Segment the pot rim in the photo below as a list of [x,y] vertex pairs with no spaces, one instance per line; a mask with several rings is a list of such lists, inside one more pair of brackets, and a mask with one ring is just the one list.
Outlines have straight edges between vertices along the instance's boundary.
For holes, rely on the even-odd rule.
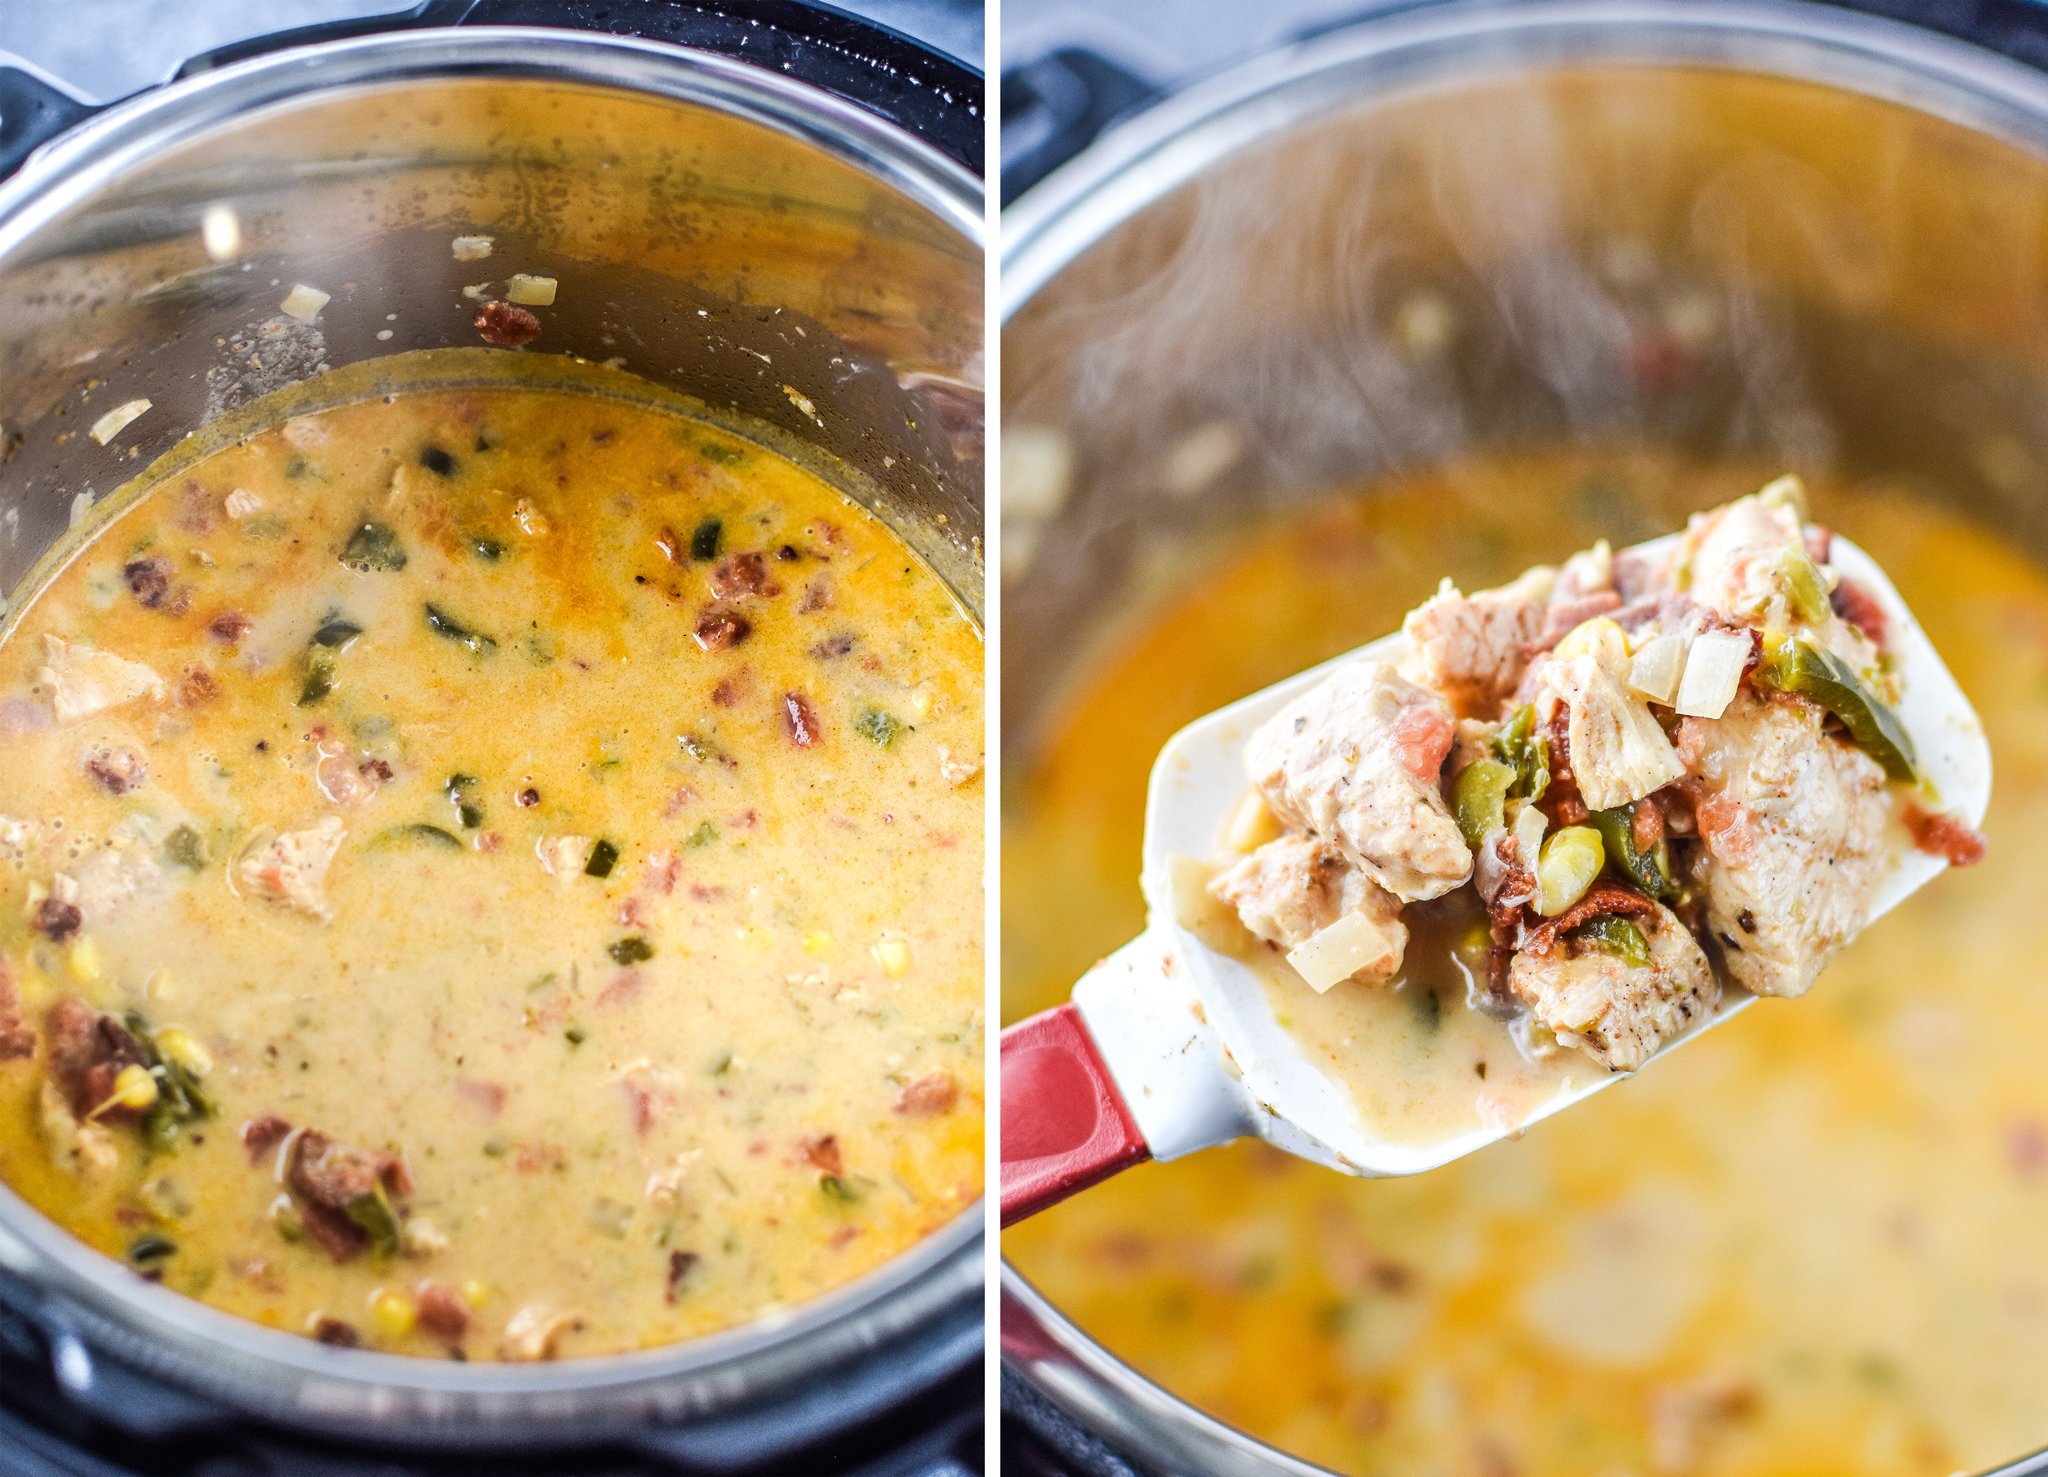
[[4,268],[33,235],[156,154],[261,108],[304,100],[318,93],[372,89],[408,81],[483,78],[553,81],[603,87],[702,106],[768,127],[804,142],[886,184],[932,213],[977,249],[985,246],[982,187],[971,172],[922,140],[844,99],[788,77],[731,58],[666,42],[528,26],[429,29],[377,34],[289,48],[178,80],[113,104],[41,146],[0,187],[0,268]]
[[[1273,50],[1209,76],[1114,127],[1002,212],[1000,323],[1005,325],[1083,254],[1146,209],[1225,159],[1315,120],[1400,96],[1562,65],[1694,66],[1778,76],[1901,106],[2034,153],[2048,155],[2048,75],[1999,54],[1913,24],[1803,0],[1405,0],[1397,8]],[[1327,1470],[1290,1455],[1183,1400],[1093,1340],[1004,1257],[999,1266],[1004,1363],[1058,1411],[1131,1451],[1166,1452],[1203,1462],[1187,1470],[1325,1475]],[[1998,1466],[1983,1477],[2040,1477],[2048,1472],[2048,1447]],[[1034,1325],[1014,1342],[1009,1320],[1021,1315]]]
[[[942,1227],[880,1266],[815,1298],[729,1329],[649,1350],[533,1364],[458,1362],[329,1347],[225,1313],[142,1279],[62,1229],[0,1182],[0,1272],[25,1282],[56,1335],[58,1376],[81,1388],[93,1378],[86,1344],[113,1351],[188,1390],[245,1410],[337,1431],[500,1439],[544,1426],[561,1438],[646,1418],[710,1413],[780,1390],[915,1329],[974,1295],[983,1284],[983,1202],[978,1198]],[[895,189],[980,252],[984,239],[983,194],[979,178],[922,140],[829,93],[749,64],[671,44],[532,26],[387,33],[282,50],[184,79],[116,104],[38,149],[0,189],[0,270],[19,257],[41,232],[158,154],[258,109],[408,83],[483,78],[552,81],[642,94],[736,116],[791,136]],[[604,1395],[595,1411],[565,1400]]]

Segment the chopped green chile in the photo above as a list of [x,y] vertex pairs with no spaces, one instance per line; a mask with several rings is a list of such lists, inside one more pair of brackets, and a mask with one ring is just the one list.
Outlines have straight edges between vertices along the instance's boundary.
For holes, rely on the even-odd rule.
[[[1677,897],[1678,887],[1670,872],[1668,847],[1663,841],[1647,853],[1636,847],[1633,823],[1635,804],[1589,814],[1588,822],[1599,832],[1609,865],[1652,898],[1667,902]],[[1640,800],[1636,805],[1650,803]]]
[[421,450],[418,457],[419,464],[428,471],[445,478],[456,475],[459,465],[458,461],[452,454],[437,446],[429,445]]
[[335,612],[329,614],[314,634],[311,642],[317,647],[340,651],[346,650],[363,632],[363,628]]
[[845,1203],[855,1203],[862,1197],[859,1189],[842,1176],[827,1174],[820,1177],[819,1185],[822,1192],[830,1198]]
[[1871,755],[1893,779],[1915,782],[1917,758],[1912,741],[1899,717],[1846,662],[1802,637],[1790,637],[1770,645],[1756,675],[1763,685],[1816,702],[1841,722],[1857,745]]
[[393,827],[382,833],[377,839],[387,843],[423,843],[440,849],[463,850],[463,844],[458,836],[442,827],[428,823],[410,823]]
[[484,819],[484,812],[478,794],[481,785],[474,776],[458,773],[449,776],[444,785],[446,796],[456,809],[462,829],[473,830],[480,828]]
[[1547,738],[1536,730],[1533,705],[1523,705],[1493,737],[1491,744],[1494,757],[1509,766],[1515,773],[1515,780],[1508,792],[1508,796],[1534,801],[1540,800],[1547,789],[1550,776]]
[[1573,930],[1572,936],[1620,958],[1633,967],[1648,968],[1652,962],[1648,941],[1639,927],[1630,918],[1606,913]]
[[1504,824],[1504,803],[1510,788],[1517,780],[1516,771],[1500,759],[1482,758],[1467,766],[1457,777],[1454,788],[1454,806],[1458,826],[1468,846],[1477,849],[1486,835]]
[[127,1260],[136,1266],[145,1267],[162,1262],[175,1255],[178,1249],[176,1242],[165,1236],[155,1233],[145,1233],[136,1237],[127,1248]]
[[485,561],[494,563],[501,560],[505,552],[505,547],[501,542],[483,535],[471,535],[467,542],[473,553]]
[[308,649],[303,677],[297,702],[300,707],[316,706],[333,693],[337,666],[334,649],[316,645]]
[[888,748],[904,730],[904,725],[890,714],[875,708],[867,708],[859,715],[854,725],[856,732],[882,748]]
[[644,937],[634,935],[621,938],[611,945],[608,951],[613,960],[622,965],[630,965],[651,959],[655,952],[652,946]]
[[608,877],[613,870],[620,855],[618,847],[609,840],[600,839],[593,847],[584,869],[586,875],[600,879]]
[[721,551],[723,540],[723,521],[716,517],[708,517],[697,523],[691,535],[689,547],[690,558],[697,562],[707,562],[717,559]]
[[198,871],[207,861],[207,850],[203,837],[190,825],[179,825],[166,837],[163,847],[164,855],[172,864],[189,871]]
[[1826,578],[1814,560],[1803,549],[1789,548],[1780,556],[1776,571],[1785,588],[1788,602],[1794,614],[1804,622],[1821,622],[1831,613],[1830,594]]
[[408,563],[407,555],[394,530],[385,524],[371,520],[361,524],[350,537],[339,559],[343,565],[361,573],[402,571]]
[[383,1189],[380,1185],[348,1202],[346,1209],[347,1217],[369,1236],[372,1251],[379,1258],[389,1257],[398,1250],[401,1229],[399,1219]]
[[718,833],[714,824],[707,820],[698,824],[687,838],[685,844],[692,849],[700,849],[715,843]]
[[483,656],[496,652],[497,644],[495,639],[471,629],[432,603],[424,605],[424,616],[428,628],[437,634],[466,648],[474,655]]

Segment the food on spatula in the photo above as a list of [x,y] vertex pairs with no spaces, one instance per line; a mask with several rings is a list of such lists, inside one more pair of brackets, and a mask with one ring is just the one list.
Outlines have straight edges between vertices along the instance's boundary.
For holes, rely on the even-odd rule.
[[1691,520],[1683,535],[1615,553],[1604,543],[1496,589],[1465,596],[1449,583],[1405,618],[1406,652],[1398,661],[1349,660],[1253,732],[1244,752],[1253,788],[1231,823],[1236,841],[1271,836],[1213,879],[1210,890],[1314,988],[1386,986],[1402,977],[1406,909],[1469,886],[1484,904],[1491,950],[1481,1006],[1514,1021],[1537,1049],[1573,1048],[1613,1071],[1631,1071],[1719,1002],[1723,981],[1757,994],[1797,997],[1866,923],[1896,834],[1956,865],[1981,858],[1982,837],[1928,794],[1901,719],[1882,603],[1831,566],[1828,530],[1802,522],[1800,484],[1789,478]]

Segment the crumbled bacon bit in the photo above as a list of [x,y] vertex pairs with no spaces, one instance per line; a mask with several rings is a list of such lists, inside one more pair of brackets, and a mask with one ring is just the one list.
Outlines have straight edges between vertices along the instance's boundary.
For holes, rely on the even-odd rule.
[[110,795],[121,796],[137,788],[147,781],[147,768],[140,754],[129,748],[96,747],[88,753],[84,766],[87,773]]
[[895,1113],[907,1116],[934,1116],[951,1111],[958,1102],[959,1086],[951,1074],[944,1071],[935,1071],[915,1079],[901,1090],[895,1104]]
[[253,623],[248,616],[236,611],[226,611],[214,617],[207,625],[207,634],[215,640],[232,645],[242,640],[252,628]]
[[817,742],[820,734],[819,722],[815,710],[809,700],[801,693],[791,692],[783,696],[783,721],[785,732],[792,743],[799,747],[811,747]]
[[665,1295],[666,1301],[672,1304],[678,1300],[681,1286],[691,1272],[699,1263],[701,1259],[697,1253],[685,1250],[670,1251],[668,1260]]
[[798,606],[798,613],[807,614],[828,608],[833,604],[830,583],[825,576],[821,575],[808,583]]
[[383,759],[373,758],[362,761],[358,766],[359,772],[365,777],[379,784],[388,783],[394,778],[394,771],[391,765]]
[[856,639],[851,633],[840,633],[812,645],[809,649],[810,655],[821,660],[828,660],[844,656],[852,650]]
[[264,1115],[243,1124],[240,1130],[240,1139],[252,1163],[259,1163],[293,1131],[290,1123],[274,1115]]
[[208,668],[196,665],[187,669],[180,681],[178,689],[178,699],[182,706],[195,707],[213,699],[219,692],[219,682]]
[[467,1334],[470,1322],[470,1312],[465,1302],[455,1290],[437,1282],[426,1281],[419,1284],[416,1290],[415,1305],[419,1325],[432,1335],[450,1344],[459,1343]]
[[763,554],[755,551],[731,553],[714,566],[710,577],[713,593],[721,600],[758,596],[772,597],[781,593],[781,586],[769,579]]
[[1571,767],[1568,731],[1569,710],[1566,704],[1558,703],[1546,727],[1550,781],[1539,804],[1556,828],[1580,824],[1587,819],[1589,812],[1582,799]]
[[1929,811],[1916,803],[1908,803],[1903,818],[1917,849],[1940,858],[1957,867],[1972,866],[1983,860],[1988,846],[1982,833],[1950,813]]
[[62,944],[74,937],[82,929],[83,913],[76,904],[52,896],[43,898],[37,905],[33,917],[33,926],[52,942]]
[[745,692],[749,684],[747,674],[744,670],[725,678],[715,685],[711,693],[711,699],[714,705],[722,707],[733,707]]
[[516,804],[522,808],[531,808],[538,805],[541,797],[539,792],[536,788],[528,787],[520,791],[516,797]]
[[481,1108],[487,1115],[495,1116],[502,1112],[507,1096],[507,1089],[501,1084],[476,1079],[458,1078],[455,1085],[459,1095]]
[[360,1346],[360,1334],[353,1325],[328,1315],[319,1315],[312,1327],[312,1336],[320,1343],[336,1347],[353,1348]]
[[170,593],[173,570],[169,560],[159,555],[149,558],[132,561],[123,567],[123,578],[132,594],[146,608],[156,609],[162,607]]
[[743,617],[713,606],[707,608],[699,617],[694,630],[694,638],[701,649],[707,652],[725,650],[741,642],[750,634],[751,624]]
[[836,1135],[828,1134],[822,1136],[808,1137],[800,1141],[799,1150],[803,1159],[814,1167],[829,1175],[842,1176],[845,1171],[842,1153]]
[[486,302],[475,316],[474,325],[485,342],[494,346],[518,347],[536,338],[542,329],[538,318],[528,310],[494,298]]
[[1600,916],[1655,916],[1656,904],[1639,891],[1608,880],[1595,882],[1581,898],[1561,915],[1547,919],[1529,932],[1523,943],[1523,951],[1541,956],[1550,953],[1562,935]]

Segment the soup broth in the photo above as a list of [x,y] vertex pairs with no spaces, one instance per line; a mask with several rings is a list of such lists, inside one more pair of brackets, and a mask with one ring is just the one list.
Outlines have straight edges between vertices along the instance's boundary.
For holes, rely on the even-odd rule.
[[[2023,839],[2048,819],[2048,570],[1934,499],[1898,487],[1819,485],[1814,516],[1847,532],[1886,568],[1983,717],[1997,763],[1989,861],[1915,897],[1837,958],[1802,1002],[1766,1001],[1634,1079],[1469,1159],[1409,1180],[1352,1180],[1248,1142],[1130,1171],[1006,1232],[1006,1253],[1053,1302],[1114,1353],[1175,1394],[1281,1448],[1347,1473],[1662,1473],[1750,1477],[1779,1471],[1932,1475],[1991,1465],[2039,1444],[2047,1421],[2048,1295],[2032,1231],[2048,1201],[2048,1103],[2038,1064],[2048,1025],[2033,924],[2039,892]],[[1536,458],[1459,466],[1241,528],[1076,680],[1045,748],[1013,778],[1004,840],[1004,1007],[1013,1018],[1055,1004],[1094,960],[1143,926],[1137,883],[1145,778],[1159,746],[1188,719],[1385,632],[1445,574],[1474,589],[1607,536],[1620,546],[1758,485],[1775,468]],[[1338,1052],[1377,1024],[1329,1001],[1309,1037]]]
[[272,1327],[409,1354],[480,1359],[593,1356],[699,1336],[811,1298],[887,1261],[973,1204],[982,1185],[981,654],[977,629],[941,581],[878,519],[810,471],[618,374],[599,392],[526,383],[401,387],[259,428],[113,502],[0,629],[0,1042],[0,1179],[86,1243],[176,1290]]

